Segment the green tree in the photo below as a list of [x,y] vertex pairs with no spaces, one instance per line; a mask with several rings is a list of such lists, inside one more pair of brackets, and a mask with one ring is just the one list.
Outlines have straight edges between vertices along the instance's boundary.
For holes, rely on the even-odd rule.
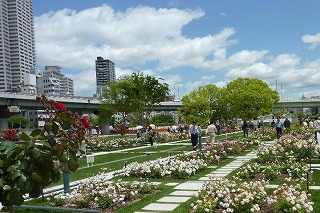
[[195,121],[199,123],[207,122],[211,120],[215,120],[221,118],[222,114],[221,109],[223,108],[222,104],[224,103],[222,98],[223,98],[220,88],[213,84],[209,84],[207,85],[198,87],[196,90],[194,90],[188,95],[183,96],[181,102],[182,100],[183,107],[179,108],[178,110],[181,115],[186,117],[186,121],[190,123],[190,122]]
[[26,128],[29,124],[29,122],[27,118],[19,115],[13,115],[8,118],[8,126],[12,128]]
[[114,82],[108,82],[103,94],[103,98],[100,109],[101,113],[104,117],[110,116],[116,113],[121,113],[124,121],[129,114],[133,114],[138,120],[141,125],[145,122],[143,119],[145,115],[149,115],[154,109],[155,105],[159,104],[160,102],[165,100],[166,97],[169,93],[169,89],[168,84],[162,83],[156,78],[152,76],[147,75],[138,72],[131,75],[127,75],[122,77]]
[[[67,110],[64,104],[52,100],[48,100],[46,96],[42,95],[37,97],[47,115],[47,120],[43,128],[33,130],[29,135],[22,131],[18,134],[11,129],[3,130],[0,139],[0,202],[9,208],[10,212],[13,212],[12,205],[21,205],[24,201],[23,196],[28,193],[31,198],[39,197],[42,193],[42,190],[51,183],[59,181],[62,171],[66,173],[75,172],[79,166],[76,154],[81,144],[85,139],[86,131],[89,126],[89,122],[86,117],[82,117],[77,113],[73,113]],[[12,142],[16,140],[22,140],[17,143]],[[67,127],[67,132],[61,127]]]
[[174,123],[174,119],[172,115],[166,114],[159,114],[154,116],[153,116],[151,120],[152,123],[156,125],[166,124],[170,124]]
[[256,78],[239,78],[227,84],[224,94],[226,102],[230,104],[230,112],[236,117],[246,120],[255,118],[260,115],[265,115],[271,113],[273,104],[279,101],[279,95],[277,91],[271,89],[266,82]]

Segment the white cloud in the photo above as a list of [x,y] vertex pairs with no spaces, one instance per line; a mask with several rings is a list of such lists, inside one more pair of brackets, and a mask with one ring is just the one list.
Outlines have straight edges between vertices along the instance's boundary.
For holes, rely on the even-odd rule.
[[297,55],[291,54],[281,54],[272,60],[269,65],[275,69],[289,68],[293,68],[299,65],[300,63],[300,59]]
[[[112,60],[116,65],[116,78],[124,74],[128,75],[138,71],[157,77],[162,77],[172,90],[174,85],[179,86],[180,94],[186,94],[201,85],[214,79],[217,86],[223,86],[237,77],[255,77],[268,82],[270,86],[275,86],[275,80],[284,85],[289,94],[290,88],[317,87],[320,80],[320,58],[302,65],[300,57],[294,54],[284,53],[277,56],[269,56],[269,50],[241,50],[237,52],[228,53],[230,46],[237,44],[237,39],[232,37],[237,33],[233,27],[226,27],[218,32],[197,37],[182,34],[183,29],[195,20],[204,18],[205,12],[200,9],[191,10],[187,9],[166,8],[157,9],[152,7],[142,6],[130,8],[123,12],[117,11],[106,4],[102,6],[79,11],[65,9],[35,17],[36,47],[38,67],[42,67],[46,65],[59,65],[65,70],[77,70],[77,74],[68,74],[74,80],[76,95],[92,95],[95,91],[96,86],[95,79],[95,61],[97,56]],[[310,45],[310,50],[320,44],[320,33],[313,35],[303,35],[302,41]],[[184,79],[190,69],[183,70],[190,67],[195,68],[195,78],[185,83]],[[170,3],[181,3],[174,0]]]
[[[79,67],[86,68],[92,67],[95,57],[100,55],[106,58],[111,58],[118,66],[127,66],[135,64],[141,64],[151,60],[164,60],[166,55],[177,40],[181,42],[185,39],[181,34],[182,27],[194,20],[203,16],[204,12],[200,10],[157,9],[149,7],[143,7],[131,8],[123,13],[115,11],[107,5],[88,9],[78,12],[66,9],[58,11],[55,13],[49,13],[35,18],[36,37],[38,60],[42,66],[46,64],[59,64],[62,66],[75,68],[71,62],[80,58],[83,59],[77,63]],[[164,54],[159,56],[159,52]]]
[[226,17],[228,15],[226,13],[222,12],[221,12],[218,14],[222,17]]
[[320,43],[320,33],[315,34],[317,35],[313,35],[307,34],[302,36],[302,40],[304,43],[311,44],[309,48],[311,50],[316,48]]
[[95,70],[83,70],[75,74],[67,74],[67,76],[74,80],[74,85],[75,95],[80,94],[84,95],[85,96],[91,96],[96,93],[96,76]]
[[201,79],[204,81],[210,81],[214,79],[216,77],[213,75],[209,76],[205,75],[206,76],[202,76]]

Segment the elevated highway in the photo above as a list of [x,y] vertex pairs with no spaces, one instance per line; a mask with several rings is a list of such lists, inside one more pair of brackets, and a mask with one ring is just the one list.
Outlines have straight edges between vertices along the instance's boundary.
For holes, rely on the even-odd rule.
[[312,99],[308,100],[282,100],[279,102],[273,105],[273,109],[279,109],[286,108],[284,109],[293,108],[319,108],[320,106],[320,99]]
[[[4,117],[9,106],[18,106],[22,109],[29,109],[38,110],[43,108],[40,103],[35,100],[37,95],[33,95],[14,93],[0,92],[0,117]],[[70,97],[52,96],[48,96],[48,99],[52,99],[56,101],[64,103],[68,109],[72,111],[83,112],[98,112],[99,110],[100,100],[95,98],[89,97]],[[273,109],[281,109],[304,108],[316,108],[320,113],[320,99],[315,100],[282,100],[278,103],[274,104]],[[156,111],[175,111],[182,106],[182,102],[162,102],[157,106],[155,108]]]

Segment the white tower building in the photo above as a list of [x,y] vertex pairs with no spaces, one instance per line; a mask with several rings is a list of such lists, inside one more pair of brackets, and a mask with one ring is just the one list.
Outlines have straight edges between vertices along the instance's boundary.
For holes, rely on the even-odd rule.
[[24,80],[24,73],[30,73],[30,70],[35,67],[35,40],[34,31],[33,8],[32,0],[1,0],[0,5],[0,77],[0,91],[4,91],[21,92],[21,87]]

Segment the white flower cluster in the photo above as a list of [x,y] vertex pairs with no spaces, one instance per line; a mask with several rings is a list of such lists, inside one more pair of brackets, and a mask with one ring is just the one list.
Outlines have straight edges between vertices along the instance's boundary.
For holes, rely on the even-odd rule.
[[239,170],[236,174],[237,177],[241,179],[248,179],[252,177],[255,174],[259,172],[260,172],[260,165],[252,160],[250,160],[239,168]]
[[310,154],[318,154],[316,143],[316,142],[313,137],[309,138],[304,138],[303,139],[301,135],[295,136],[289,135],[285,135],[280,138],[281,139],[275,140],[275,144],[268,146],[262,145],[257,149],[256,153],[258,157],[263,158],[275,157],[284,156],[284,157],[291,156],[295,156],[296,158],[303,159],[310,156]]
[[196,201],[191,204],[193,211],[198,213],[207,212],[260,212],[262,207],[267,205],[268,207],[273,209],[277,212],[304,212],[308,213],[313,211],[313,204],[310,200],[310,195],[301,189],[299,185],[293,186],[285,184],[277,188],[271,196],[266,193],[266,189],[267,181],[257,181],[243,182],[237,179],[230,180],[213,178],[213,179],[205,183],[200,191],[195,195]]
[[126,166],[123,170],[125,176],[147,177],[164,178],[162,177],[178,178],[180,179],[189,177],[197,172],[207,166],[206,162],[202,159],[193,159],[190,154],[188,159],[187,155],[182,161],[179,156],[175,156],[161,159],[161,158],[156,160],[140,163],[134,162]]
[[313,202],[310,201],[310,195],[308,195],[305,191],[301,191],[300,186],[301,185],[289,186],[285,184],[276,189],[271,196],[267,198],[267,201],[269,205],[273,206],[274,209],[279,210],[276,212],[306,212],[308,213],[313,211]]
[[126,182],[121,180],[115,181],[109,181],[106,173],[102,173],[88,179],[76,187],[70,194],[66,195],[59,194],[54,196],[54,199],[65,199],[65,203],[69,205],[73,205],[77,207],[83,208],[84,207],[89,208],[96,209],[100,208],[102,202],[108,199],[110,202],[109,206],[112,206],[119,203],[122,204],[124,203],[132,197],[139,194],[149,192],[157,188],[157,186],[147,181],[142,182],[138,181],[130,182]]
[[235,179],[233,180],[221,179],[213,178],[212,180],[208,181],[204,184],[202,188],[196,196],[197,200],[191,205],[193,209],[197,212],[214,212],[218,209],[222,210],[222,212],[247,212],[248,208],[252,212],[256,212],[260,210],[259,204],[263,202],[268,194],[265,191],[266,181],[261,181],[241,182]]

